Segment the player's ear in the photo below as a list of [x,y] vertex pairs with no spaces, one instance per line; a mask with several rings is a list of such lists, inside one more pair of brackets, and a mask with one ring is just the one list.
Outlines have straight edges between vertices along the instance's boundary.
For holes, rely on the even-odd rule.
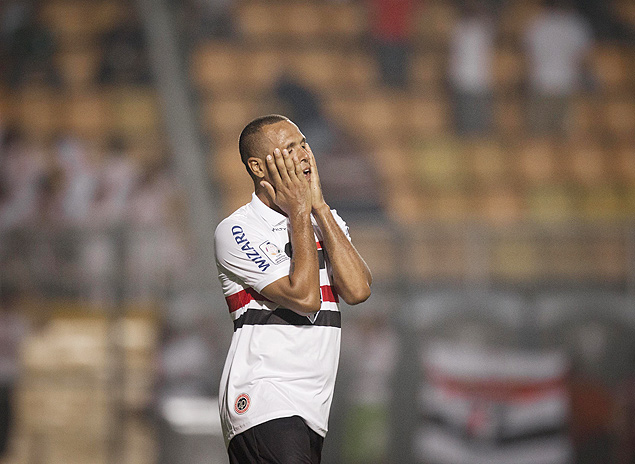
[[248,164],[249,168],[253,175],[259,178],[265,178],[265,165],[263,160],[257,157],[250,157],[248,160]]

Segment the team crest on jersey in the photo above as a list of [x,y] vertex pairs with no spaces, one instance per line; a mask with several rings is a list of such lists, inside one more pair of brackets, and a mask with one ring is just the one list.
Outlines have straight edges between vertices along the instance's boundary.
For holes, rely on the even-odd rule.
[[245,393],[241,393],[237,398],[235,402],[234,409],[237,414],[242,414],[246,413],[249,408],[250,404],[250,396]]
[[279,264],[290,258],[286,254],[281,251],[278,246],[268,240],[259,246],[259,248],[266,257],[274,264]]

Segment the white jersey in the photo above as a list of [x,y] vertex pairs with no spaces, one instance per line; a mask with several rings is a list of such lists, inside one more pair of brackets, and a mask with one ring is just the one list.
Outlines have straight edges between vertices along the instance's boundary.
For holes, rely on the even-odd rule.
[[[297,415],[303,418],[309,427],[321,436],[325,436],[339,358],[341,321],[337,295],[332,285],[331,271],[326,254],[322,251],[321,232],[312,217],[320,264],[321,310],[313,316],[303,316],[268,300],[259,293],[269,284],[289,274],[291,255],[288,219],[267,206],[254,194],[251,202],[240,208],[219,224],[215,233],[216,259],[220,280],[234,327],[234,332],[221,379],[219,399],[221,420],[226,444],[236,435],[254,426],[272,419]],[[333,210],[337,222],[348,236],[347,225]]]

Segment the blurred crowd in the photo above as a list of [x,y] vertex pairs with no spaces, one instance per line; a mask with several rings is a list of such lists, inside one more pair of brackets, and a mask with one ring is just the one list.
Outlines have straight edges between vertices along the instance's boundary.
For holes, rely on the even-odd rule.
[[[126,230],[127,256],[124,266],[134,277],[141,298],[151,297],[153,288],[142,288],[149,285],[160,288],[166,281],[150,283],[152,275],[173,272],[185,263],[187,256],[183,241],[183,231],[179,222],[179,195],[169,165],[163,160],[144,165],[137,162],[123,138],[113,137],[102,152],[88,142],[68,134],[61,135],[47,146],[28,139],[16,128],[10,128],[2,133],[0,168],[0,232],[10,237],[12,232],[24,235],[24,244],[31,238],[40,246],[26,249],[37,256],[23,256],[24,248],[15,247],[15,240],[3,240],[2,257],[5,268],[15,269],[15,260],[29,259],[45,268],[51,278],[63,275],[63,269],[74,266],[73,279],[84,276],[86,289],[91,289],[84,297],[106,298],[99,282],[110,281],[109,274],[115,269],[119,242],[112,234],[118,227]],[[49,239],[43,248],[39,242],[44,232]]]
[[[38,275],[61,276],[70,268],[69,282],[61,286],[71,290],[74,282],[82,282],[80,295],[90,299],[112,298],[113,290],[105,290],[100,282],[113,280],[108,275],[115,269],[119,244],[111,232],[118,227],[127,229],[128,256],[124,264],[134,278],[139,298],[150,298],[152,290],[165,285],[167,279],[187,258],[179,212],[180,195],[176,185],[168,155],[135,139],[113,131],[103,140],[92,139],[69,130],[47,135],[6,119],[0,112],[0,233],[10,237],[10,232],[20,231],[24,236],[22,242],[28,248],[29,239],[49,233],[47,246],[28,249],[16,245],[16,240],[2,240],[0,257],[6,270],[43,266]],[[0,11],[0,83],[10,94],[28,86],[42,86],[64,92],[70,91],[60,68],[59,39],[42,18],[43,3],[27,0],[13,0],[2,3]],[[149,86],[151,81],[144,35],[133,5],[124,4],[122,21],[103,31],[98,38],[99,61],[92,86]],[[19,276],[28,283],[29,270]],[[37,288],[38,282],[31,282],[30,286]]]
[[[2,83],[13,90],[29,84],[43,84],[57,88],[64,86],[62,73],[59,67],[60,38],[42,18],[43,2],[32,0],[10,0],[3,2],[0,11],[0,74]],[[101,85],[134,84],[149,84],[151,79],[142,26],[133,5],[125,2],[121,5],[123,11],[121,15],[122,19],[111,27],[103,31],[98,38],[97,48],[99,56],[95,84]]]
[[[44,138],[3,117],[0,110],[0,279],[16,280],[24,287],[50,296],[79,297],[98,303],[112,303],[124,278],[127,298],[138,300],[169,297],[171,286],[186,273],[192,254],[184,214],[186,207],[168,153],[146,153],[151,149],[115,131],[99,142],[67,131]],[[635,45],[635,35],[604,0],[546,0],[523,30],[519,42],[510,45],[524,61],[523,77],[511,92],[520,95],[526,105],[527,129],[535,136],[565,134],[571,102],[576,93],[602,90],[589,67],[589,56],[598,41]],[[391,450],[390,412],[392,397],[392,379],[400,353],[400,343],[392,312],[395,302],[379,300],[351,323],[342,351],[342,388],[346,409],[335,413],[334,430],[342,430],[339,451],[347,463],[386,463]],[[369,145],[331,120],[320,93],[284,69],[266,94],[304,131],[318,159],[325,194],[346,220],[382,216],[384,205],[376,167],[368,157]],[[501,40],[500,13],[507,3],[500,0],[468,0],[454,2],[460,17],[451,31],[443,77],[451,102],[453,134],[461,135],[489,135],[494,131],[495,51]],[[215,394],[224,346],[219,346],[225,327],[211,327],[211,318],[198,318],[210,302],[181,296],[171,300],[172,326],[163,328],[157,365],[161,395]],[[58,62],[59,38],[41,19],[41,0],[6,0],[0,8],[0,97],[30,86],[43,86],[64,91],[67,84]],[[412,88],[413,37],[419,12],[426,9],[427,0],[357,0],[364,4],[369,19],[363,40],[378,69],[377,88],[398,92]],[[96,72],[90,84],[98,87],[153,86],[142,25],[132,2],[120,2],[124,19],[99,34]],[[169,1],[186,47],[206,41],[239,42],[241,33],[234,18],[238,0]],[[481,397],[461,422],[485,447],[494,436],[502,413]],[[21,330],[6,331],[14,317],[2,311],[0,333],[4,352],[15,351],[15,339]],[[599,411],[598,456],[614,450],[600,442],[614,440],[613,431],[604,430],[613,411]],[[14,390],[14,365],[0,364],[0,402]],[[430,398],[404,398],[405,406],[415,409]],[[419,395],[439,393],[446,386],[441,380]],[[595,385],[598,398],[610,403],[610,394]],[[423,363],[427,353],[415,352],[413,364]],[[470,376],[459,393],[469,396]],[[11,306],[14,302],[5,299],[0,307]],[[595,399],[582,398],[588,408]],[[5,439],[0,435],[0,456]],[[125,268],[125,277],[116,274]]]

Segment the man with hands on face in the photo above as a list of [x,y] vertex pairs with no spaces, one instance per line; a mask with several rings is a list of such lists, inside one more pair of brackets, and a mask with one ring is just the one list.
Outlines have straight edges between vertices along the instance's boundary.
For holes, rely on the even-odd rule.
[[341,320],[338,303],[340,298],[352,305],[363,302],[370,296],[371,274],[366,264],[350,241],[346,224],[325,202],[313,153],[298,127],[284,116],[270,115],[255,119],[244,128],[239,139],[240,156],[254,183],[252,201],[240,208],[219,224],[215,234],[216,259],[220,280],[234,326],[234,332],[221,379],[219,404],[224,435],[231,463],[319,463],[328,420],[339,356]]

